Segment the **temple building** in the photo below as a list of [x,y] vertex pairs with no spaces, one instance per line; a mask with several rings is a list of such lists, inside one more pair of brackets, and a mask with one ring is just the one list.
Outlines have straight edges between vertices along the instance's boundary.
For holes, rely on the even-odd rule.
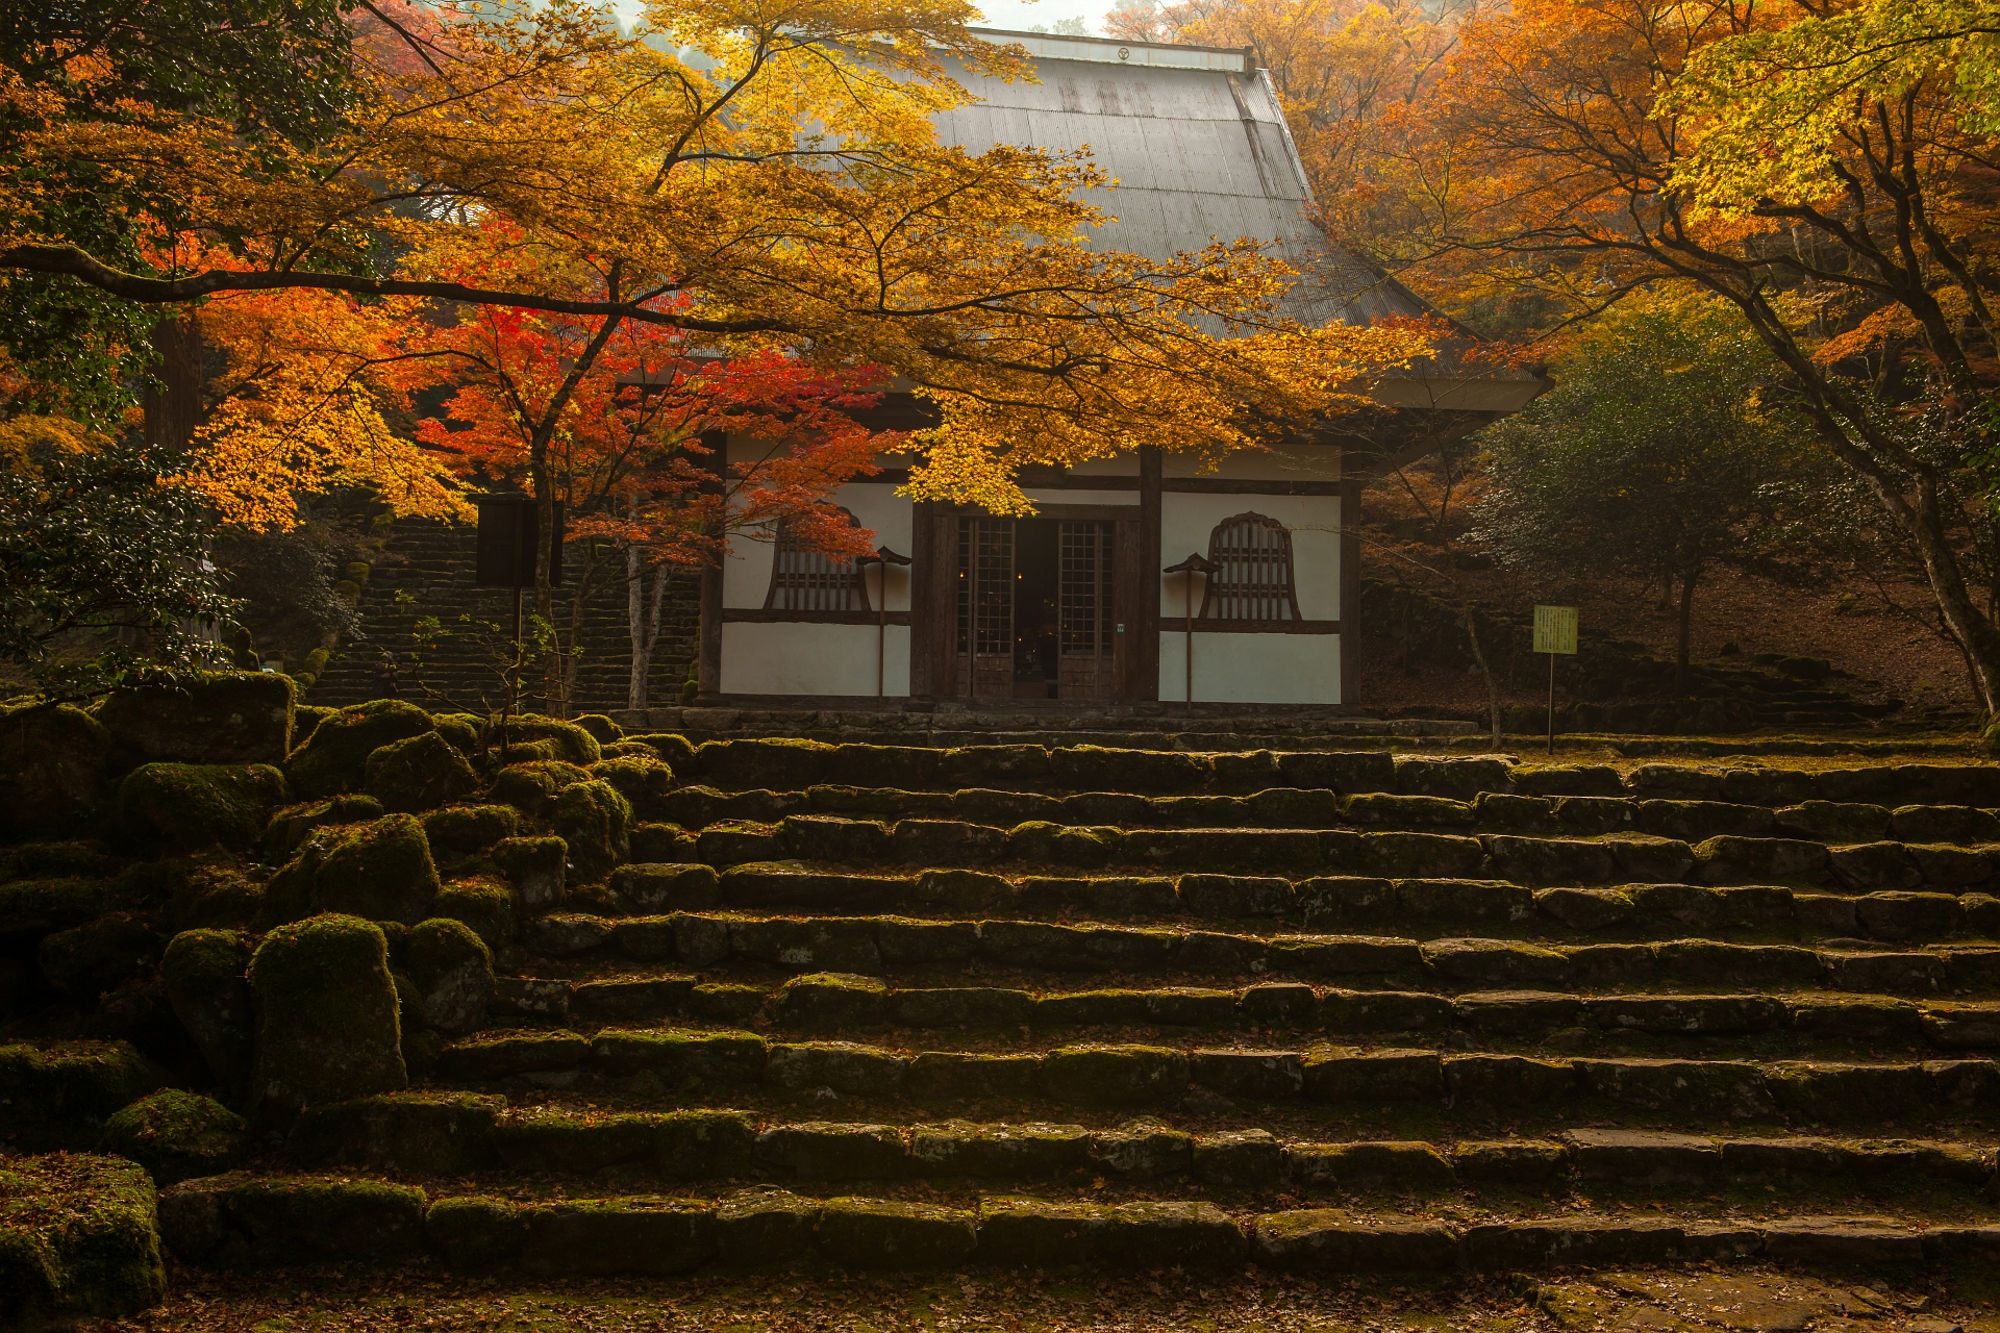
[[[885,457],[881,473],[846,485],[832,498],[881,543],[880,559],[848,563],[800,547],[783,529],[735,544],[722,569],[704,578],[699,673],[703,697],[720,701],[851,705],[863,702],[1185,702],[1214,705],[1344,705],[1353,701],[1360,491],[1370,480],[1527,403],[1546,385],[1532,373],[1461,364],[1449,351],[1380,381],[1371,392],[1379,407],[1332,420],[1308,443],[1280,452],[1243,452],[1214,471],[1155,449],[1079,467],[1025,472],[1022,484],[1038,513],[1021,519],[898,498],[904,460]],[[1238,236],[1268,240],[1303,275],[1290,296],[1291,314],[1313,323],[1435,314],[1398,283],[1331,246],[1311,220],[1312,196],[1269,76],[1245,51],[1018,33],[989,34],[1028,49],[1040,81],[1010,83],[953,70],[980,100],[939,116],[941,136],[977,153],[998,142],[1091,153],[1117,187],[1092,201],[1117,218],[1101,232],[1104,245],[1158,259]]]

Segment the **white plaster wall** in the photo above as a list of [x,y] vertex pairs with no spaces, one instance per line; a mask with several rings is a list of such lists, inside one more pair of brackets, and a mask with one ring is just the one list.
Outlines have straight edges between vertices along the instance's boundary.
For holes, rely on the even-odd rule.
[[[905,556],[912,554],[914,535],[914,505],[894,495],[895,485],[865,480],[848,484],[834,491],[831,502],[849,509],[858,524],[874,532],[873,545],[885,545]],[[774,555],[773,531],[766,529],[747,529],[733,535],[723,572],[723,605],[728,608],[762,608],[766,603]],[[906,570],[893,571],[888,578],[888,608],[893,611],[909,610],[909,579]],[[878,575],[872,567],[864,569],[873,608]]]
[[[1194,699],[1199,702],[1329,704],[1342,703],[1338,634],[1234,633],[1195,632],[1193,662]],[[1168,703],[1186,698],[1185,634],[1177,630],[1160,634],[1159,700]]]
[[[873,697],[876,692],[877,627],[872,625],[726,622],[722,627],[721,688],[723,693]],[[893,625],[886,627],[884,694],[898,698],[909,694],[909,628]]]
[[1023,493],[1036,507],[1069,505],[1086,506],[1116,506],[1138,508],[1139,498],[1137,490],[1092,490],[1024,488]]
[[[1246,512],[1258,512],[1287,525],[1292,537],[1294,584],[1301,616],[1309,620],[1340,619],[1340,501],[1338,496],[1297,496],[1185,493],[1169,492],[1162,496],[1162,565],[1178,563],[1190,553],[1208,554],[1211,531],[1221,520]],[[1185,575],[1160,576],[1162,623],[1182,617]],[[1196,577],[1195,613],[1200,614],[1200,577]]]
[[1299,445],[1265,450],[1245,449],[1225,457],[1214,471],[1205,469],[1201,457],[1188,454],[1165,453],[1162,460],[1164,477],[1210,477],[1247,480],[1340,480],[1342,452],[1338,447]]

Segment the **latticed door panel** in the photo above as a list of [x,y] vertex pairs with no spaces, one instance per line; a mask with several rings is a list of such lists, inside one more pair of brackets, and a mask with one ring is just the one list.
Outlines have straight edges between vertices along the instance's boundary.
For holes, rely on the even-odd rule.
[[1113,698],[1119,693],[1114,626],[1114,523],[1102,521],[1064,521],[1059,525],[1058,602],[1060,653],[1058,696],[1066,698]]
[[957,629],[958,683],[971,696],[1010,695],[1014,684],[1014,525],[1010,519],[967,517],[958,520],[957,547]]

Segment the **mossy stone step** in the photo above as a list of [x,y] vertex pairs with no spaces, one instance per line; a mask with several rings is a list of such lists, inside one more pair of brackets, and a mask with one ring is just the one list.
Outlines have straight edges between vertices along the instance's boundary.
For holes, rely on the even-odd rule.
[[[1452,996],[1382,991],[1372,1009],[1354,1001],[1358,993],[1282,982],[1236,988],[1174,987],[1034,991],[1002,986],[907,987],[853,974],[806,974],[773,989],[744,985],[718,986],[687,976],[641,975],[570,981],[557,978],[504,978],[500,983],[493,1017],[500,1023],[604,1023],[767,1020],[776,1030],[829,1033],[888,1028],[903,1032],[967,1030],[1010,1035],[1067,1028],[1276,1029],[1341,1037],[1379,1036],[1385,1031],[1460,1032],[1484,1041],[1539,1038],[1552,1033],[1651,1034],[1684,1039],[1790,1035],[1808,1046],[1819,1041],[1925,1043],[1944,1051],[2000,1050],[2000,1001],[1915,1000],[1883,995],[1828,996],[1813,993],[1609,994],[1526,991],[1467,992]],[[1385,1015],[1391,996],[1406,1012]]]
[[166,1280],[158,1238],[154,1184],[143,1168],[121,1158],[67,1153],[44,1156],[0,1156],[0,1325],[17,1330],[64,1327],[83,1317],[120,1318],[133,1315],[157,1303],[165,1294]]
[[[972,1208],[947,1208],[901,1198],[811,1198],[762,1189],[718,1199],[636,1196],[600,1199],[527,1200],[424,1193],[382,1181],[223,1177],[186,1182],[161,1197],[161,1231],[177,1255],[191,1264],[253,1266],[305,1255],[348,1261],[380,1261],[391,1244],[404,1260],[423,1252],[454,1268],[475,1271],[562,1268],[597,1274],[663,1275],[725,1265],[767,1267],[822,1260],[854,1269],[896,1270],[1067,1263],[1125,1270],[1192,1266],[1225,1271],[1251,1264],[1284,1271],[1439,1273],[1580,1267],[1644,1268],[1688,1263],[1775,1262],[1810,1267],[1974,1268],[2000,1262],[2000,1228],[1981,1226],[1914,1227],[1877,1218],[1777,1218],[1712,1221],[1657,1215],[1527,1215],[1461,1225],[1320,1208],[1236,1214],[1204,1202],[1175,1200],[1099,1205],[999,1195]],[[411,1210],[421,1215],[420,1231],[411,1234]],[[380,1226],[372,1233],[353,1224],[364,1219]]]
[[1482,1192],[1567,1196],[1580,1190],[1628,1186],[1716,1190],[1771,1183],[1948,1190],[1970,1202],[1985,1198],[2000,1179],[2000,1150],[1986,1142],[1690,1134],[1578,1128],[1540,1139],[1447,1142],[1282,1140],[1263,1130],[1197,1134],[1147,1120],[1096,1130],[1065,1122],[955,1122],[902,1124],[768,1121],[726,1110],[610,1113],[527,1107],[507,1111],[496,1098],[471,1094],[370,1097],[313,1109],[295,1128],[285,1145],[286,1158],[309,1169],[342,1166],[426,1176],[502,1171],[575,1176],[617,1168],[662,1182],[755,1179],[818,1184],[911,1179],[974,1179],[1004,1186],[1102,1178],[1154,1186],[1187,1179],[1234,1194],[1287,1189],[1310,1196]]
[[644,1076],[657,1087],[762,1088],[780,1095],[811,1097],[827,1093],[869,1102],[947,1105],[996,1096],[1061,1106],[1171,1107],[1197,1090],[1254,1101],[1295,1099],[1363,1109],[1401,1101],[1472,1120],[1591,1107],[1673,1111],[1694,1120],[1856,1124],[1879,1118],[1889,1106],[1899,1121],[2000,1112],[2000,1063],[1987,1059],[1864,1062],[1581,1057],[1298,1046],[1254,1051],[1144,1043],[1079,1043],[1042,1049],[914,1052],[857,1042],[779,1042],[742,1030],[600,1029],[594,1036],[546,1031],[485,1035],[453,1043],[439,1053],[435,1076],[446,1083],[485,1086],[528,1075],[543,1082]]
[[1470,990],[1516,987],[1545,990],[1775,988],[1861,992],[1982,994],[2000,987],[2000,946],[1966,945],[1899,951],[1680,939],[1638,943],[1540,943],[1473,936],[1424,940],[1348,934],[1244,934],[1154,926],[1064,923],[1015,919],[937,920],[891,916],[788,916],[683,912],[649,918],[554,914],[526,923],[522,941],[531,954],[554,958],[613,959],[707,969],[726,964],[775,969],[784,973],[845,972],[868,975],[998,968],[1031,974],[1108,973],[1317,981],[1349,985]]
[[639,834],[633,845],[642,859],[662,850],[719,868],[791,858],[836,865],[977,868],[1014,865],[1091,869],[1118,866],[1159,871],[1494,879],[1531,887],[1676,882],[1718,885],[1771,885],[1854,891],[1885,889],[1983,890],[2000,876],[2000,846],[1877,842],[1834,845],[1794,838],[1715,835],[1697,843],[1636,832],[1570,837],[1282,827],[1160,828],[1027,821],[1008,827],[942,819],[902,819],[892,824],[827,816],[788,816],[774,824],[735,821],[709,825],[688,840],[684,835]]
[[1895,890],[1828,894],[1775,885],[1714,886],[1680,883],[1630,883],[1612,887],[1530,888],[1498,879],[1409,877],[1248,875],[1207,872],[1084,876],[961,870],[867,872],[817,868],[795,861],[741,863],[719,872],[701,863],[631,864],[613,873],[609,889],[619,905],[629,912],[797,909],[836,913],[907,912],[939,916],[1081,914],[1096,919],[1189,917],[1220,922],[1267,920],[1331,929],[1430,926],[1440,933],[1461,934],[1472,927],[1518,934],[1655,935],[1702,929],[1793,935],[1937,941],[1958,933],[2000,941],[2000,898],[1983,892],[1944,893]]

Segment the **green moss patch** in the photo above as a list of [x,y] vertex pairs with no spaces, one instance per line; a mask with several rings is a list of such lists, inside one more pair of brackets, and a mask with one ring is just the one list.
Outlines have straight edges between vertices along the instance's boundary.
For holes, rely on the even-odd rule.
[[248,672],[220,674],[162,685],[148,685],[114,690],[96,712],[119,746],[145,760],[178,760],[209,764],[250,763],[283,764],[292,746],[296,687],[291,679],[278,673]]
[[510,742],[553,742],[554,757],[578,765],[590,765],[603,757],[600,742],[591,732],[578,724],[541,715],[529,714],[513,718],[509,724]]
[[438,732],[431,731],[387,744],[371,752],[365,761],[366,787],[388,810],[410,812],[430,810],[466,796],[476,788],[480,781],[465,756]]
[[243,1118],[213,1099],[176,1089],[162,1089],[122,1109],[105,1122],[103,1148],[141,1163],[160,1185],[226,1170],[243,1151],[249,1129]]
[[299,905],[318,911],[344,912],[374,920],[412,924],[430,916],[440,883],[422,824],[411,814],[390,814],[372,823],[307,842],[297,859],[272,880],[272,896],[295,917]]
[[434,855],[438,857],[464,857],[486,852],[502,839],[514,836],[519,830],[521,813],[510,804],[456,806],[433,811],[423,817],[424,830]]
[[488,878],[469,878],[446,883],[438,894],[434,909],[437,916],[464,923],[491,949],[500,947],[513,939],[517,929],[514,896],[505,885]]
[[102,910],[110,889],[106,882],[98,879],[56,878],[17,881],[0,885],[0,928],[28,930],[38,928],[64,927],[89,920]]
[[582,882],[602,881],[615,867],[629,858],[632,805],[609,781],[593,780],[567,786],[558,794],[553,819],[555,832],[566,841],[570,866]]
[[0,839],[49,838],[94,832],[95,817],[109,790],[112,743],[109,733],[96,719],[69,705],[24,704],[0,709]]
[[304,797],[319,797],[360,788],[365,784],[367,756],[383,746],[434,730],[431,716],[413,704],[391,699],[374,701],[321,720],[309,739],[291,755],[286,767],[295,789]]
[[23,1329],[62,1325],[76,1317],[127,1317],[158,1303],[167,1289],[156,1229],[154,1184],[140,1167],[119,1159],[85,1155],[58,1154],[40,1157],[0,1157],[0,1327]]
[[401,1088],[408,1081],[400,1047],[397,995],[388,967],[386,938],[376,925],[356,917],[328,914],[272,930],[249,964],[249,981],[258,1006],[254,1095],[280,1110]]
[[159,1085],[158,1073],[125,1042],[71,1042],[48,1046],[17,1044],[0,1047],[0,1137],[31,1148],[80,1147],[92,1145],[105,1118]]
[[254,1037],[254,1014],[246,973],[252,952],[245,934],[234,930],[196,929],[181,932],[168,943],[160,969],[171,1007],[221,1087],[234,1091],[243,1090],[250,1075]]
[[552,812],[557,793],[568,785],[590,780],[590,773],[577,765],[553,758],[538,758],[511,763],[499,772],[489,792],[490,799],[512,806],[531,818],[546,818]]
[[269,764],[232,765],[155,762],[142,765],[124,778],[119,787],[119,822],[127,836],[146,844],[164,844],[186,853],[217,845],[244,852],[258,845],[271,813],[287,799],[284,773]]

